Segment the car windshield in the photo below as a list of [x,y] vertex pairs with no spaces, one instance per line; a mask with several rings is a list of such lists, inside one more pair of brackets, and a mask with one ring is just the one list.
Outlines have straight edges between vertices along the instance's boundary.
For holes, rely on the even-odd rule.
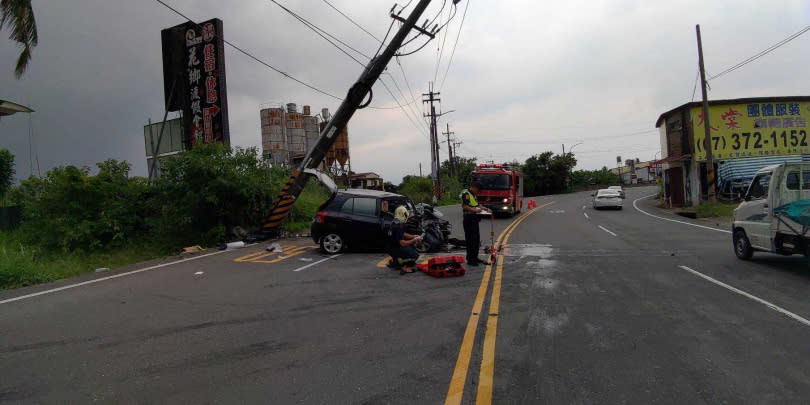
[[511,188],[510,176],[506,174],[473,174],[472,178],[474,182],[480,182],[483,190],[507,190]]
[[599,197],[615,197],[619,195],[619,193],[617,191],[613,190],[600,190],[597,195]]

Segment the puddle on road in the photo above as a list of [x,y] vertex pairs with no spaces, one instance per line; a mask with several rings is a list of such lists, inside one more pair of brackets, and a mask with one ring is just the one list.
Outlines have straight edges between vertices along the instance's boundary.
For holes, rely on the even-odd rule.
[[511,244],[503,247],[501,254],[507,257],[522,257],[529,256],[545,258],[550,258],[554,252],[552,245],[546,244]]

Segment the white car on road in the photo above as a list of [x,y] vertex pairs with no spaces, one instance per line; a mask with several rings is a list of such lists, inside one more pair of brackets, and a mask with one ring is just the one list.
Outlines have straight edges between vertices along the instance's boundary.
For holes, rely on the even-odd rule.
[[611,189],[600,189],[597,193],[593,194],[593,209],[608,208],[615,208],[621,210],[623,203],[623,198],[619,192],[619,191]]

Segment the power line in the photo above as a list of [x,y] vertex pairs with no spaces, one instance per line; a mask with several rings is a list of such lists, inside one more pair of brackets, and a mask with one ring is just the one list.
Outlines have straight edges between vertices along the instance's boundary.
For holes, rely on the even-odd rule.
[[336,7],[327,0],[323,0],[324,2],[344,17],[348,20],[367,34],[378,42],[382,43],[385,41],[379,39],[366,29]]
[[[440,66],[442,57],[446,42],[448,29],[443,32],[443,39],[441,45],[437,49],[438,54],[435,72],[434,74],[434,78],[433,82],[435,83],[437,81],[438,73]],[[452,9],[448,11],[448,17],[445,26],[449,23],[453,16],[456,14],[452,11],[456,9],[456,7],[453,3]]]
[[[466,140],[467,143],[480,144],[484,145],[493,144],[508,144],[531,145],[543,145],[559,143],[561,141],[566,141],[572,138],[559,138],[550,140],[536,141],[508,140],[484,141]],[[651,129],[653,130],[648,130],[630,133],[607,136],[576,138],[578,140],[596,140],[623,137],[637,136],[660,131],[657,129]]]
[[697,85],[699,78],[699,74],[700,72],[698,67],[693,87],[693,91],[691,101],[694,101],[695,96],[696,92]]
[[469,4],[471,0],[467,0],[465,6],[458,32],[454,43],[450,58],[441,83],[439,87],[440,91],[442,89],[454,57],[454,55],[458,42],[461,32],[465,19]]
[[793,34],[786,38],[780,41],[766,49],[721,72],[716,75],[712,76],[706,80],[713,80],[724,75],[733,71],[740,68],[745,65],[752,62],[761,57],[784,45],[808,31],[810,31],[810,26],[807,26],[798,32]]
[[418,126],[413,120],[411,116],[399,102],[385,82],[381,77],[379,81],[399,106],[399,107],[403,112],[411,123],[417,130],[421,135],[427,138],[427,135],[423,132],[424,128]]
[[[373,59],[347,44],[343,41],[307,20],[274,0],[269,0],[278,6],[305,25],[318,35],[340,51],[363,67],[365,67],[365,64],[354,57],[332,41],[327,36],[370,60]],[[378,54],[389,34],[393,25],[393,20],[375,56]],[[401,106],[395,107],[367,107],[371,109],[394,109],[401,108]]]
[[330,40],[327,36],[333,39],[353,51],[371,61],[371,58],[360,51],[352,47],[326,31],[297,14],[275,0],[268,0],[270,1],[278,6],[298,20],[336,48],[362,66],[366,65],[354,57],[345,50]]
[[[343,98],[322,90],[291,75],[275,67],[251,54],[227,40],[223,40],[223,42],[239,52],[279,74],[304,86],[312,90],[340,101],[344,99]],[[199,27],[199,25],[179,11],[161,0],[155,0],[159,3],[193,24]]]
[[[404,94],[397,82],[393,76],[386,72],[404,100],[407,101],[407,97]],[[412,101],[404,105],[409,107],[410,112],[415,115],[413,116],[418,117],[419,117],[419,112],[414,110],[413,102],[416,100],[412,100]],[[417,119],[419,122],[418,118]]]

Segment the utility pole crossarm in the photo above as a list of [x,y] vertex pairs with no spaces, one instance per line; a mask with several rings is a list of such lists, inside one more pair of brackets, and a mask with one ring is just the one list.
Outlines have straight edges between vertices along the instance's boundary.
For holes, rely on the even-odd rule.
[[431,0],[420,0],[416,5],[411,13],[380,55],[371,60],[355,83],[349,90],[347,95],[335,113],[321,132],[318,140],[308,153],[298,168],[294,171],[278,196],[274,205],[262,228],[262,232],[266,234],[276,233],[281,223],[287,215],[309,179],[309,175],[305,174],[306,170],[318,167],[337,138],[337,134],[343,130],[355,112],[359,109],[366,107],[362,103],[371,92],[373,86],[410,32],[429,4]]

